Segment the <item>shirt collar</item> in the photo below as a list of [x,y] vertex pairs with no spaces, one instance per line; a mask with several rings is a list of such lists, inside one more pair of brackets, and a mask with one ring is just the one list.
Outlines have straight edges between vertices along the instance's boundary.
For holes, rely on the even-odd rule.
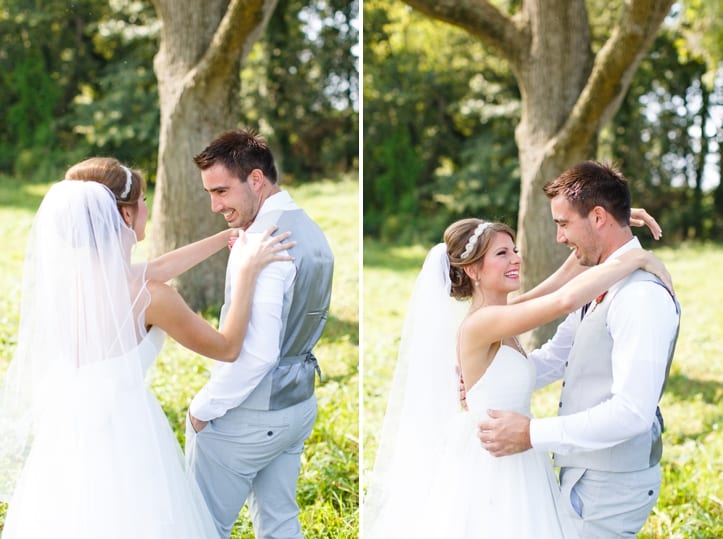
[[288,211],[298,209],[298,207],[288,192],[283,190],[272,195],[265,200],[258,212],[257,217],[273,211],[279,211],[277,210]]
[[641,245],[637,237],[634,236],[633,238],[621,246],[611,254],[608,258],[616,258],[629,251],[635,248],[641,248]]

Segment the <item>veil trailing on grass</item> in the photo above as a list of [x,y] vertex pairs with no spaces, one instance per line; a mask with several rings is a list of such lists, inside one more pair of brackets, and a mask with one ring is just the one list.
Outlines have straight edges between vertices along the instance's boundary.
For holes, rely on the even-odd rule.
[[369,480],[362,513],[363,518],[364,538],[369,539],[409,536],[410,523],[420,521],[420,511],[436,493],[429,492],[429,475],[434,469],[444,444],[444,433],[460,409],[456,368],[456,333],[467,306],[450,297],[449,263],[445,244],[441,243],[430,250],[416,282],[407,313],[398,358],[374,469]]

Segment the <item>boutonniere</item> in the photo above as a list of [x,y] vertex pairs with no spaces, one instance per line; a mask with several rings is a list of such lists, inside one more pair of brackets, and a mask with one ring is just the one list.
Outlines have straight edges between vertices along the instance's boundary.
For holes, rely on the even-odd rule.
[[598,304],[600,304],[604,299],[605,298],[608,291],[603,292],[603,293],[596,297],[594,304],[591,307],[590,312],[594,311]]

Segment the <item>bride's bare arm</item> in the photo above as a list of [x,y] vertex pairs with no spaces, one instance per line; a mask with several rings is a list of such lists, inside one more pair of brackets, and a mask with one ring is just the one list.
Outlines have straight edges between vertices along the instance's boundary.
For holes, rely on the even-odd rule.
[[662,236],[662,228],[654,218],[648,214],[648,212],[643,208],[631,208],[631,212],[630,225],[633,226],[640,227],[647,226],[651,232],[655,240],[659,240]]
[[558,269],[544,280],[533,288],[509,300],[510,304],[519,303],[554,292],[565,284],[588,268],[579,264],[575,256],[572,252]]
[[203,239],[184,246],[164,254],[149,262],[146,271],[147,279],[166,282],[182,274],[228,245],[232,236],[238,236],[238,229],[227,229]]
[[278,253],[293,246],[296,242],[280,243],[290,235],[286,233],[273,237],[268,232],[260,238],[251,240],[244,246],[238,274],[230,307],[221,328],[217,331],[197,314],[193,312],[176,290],[166,284],[156,281],[150,281],[147,286],[151,294],[151,303],[145,313],[145,322],[149,325],[157,325],[183,346],[205,356],[224,362],[233,362],[237,358],[244,340],[250,315],[256,279],[263,268],[271,262],[293,260],[290,256]]
[[650,253],[640,248],[629,251],[617,258],[607,260],[605,263],[592,267],[574,278],[558,290],[523,303],[489,306],[479,310],[469,316],[467,323],[474,324],[474,333],[480,335],[484,342],[491,343],[506,337],[523,333],[572,312],[605,291],[615,283],[636,269],[641,268],[658,275],[672,291],[672,281],[664,265]]
[[[533,288],[509,300],[510,304],[522,302],[551,293],[557,290],[576,276],[588,269],[588,267],[580,265],[572,252],[559,268],[552,274]],[[643,208],[632,208],[630,222],[631,226],[642,227],[647,226],[656,241],[662,237],[662,229],[655,219]]]

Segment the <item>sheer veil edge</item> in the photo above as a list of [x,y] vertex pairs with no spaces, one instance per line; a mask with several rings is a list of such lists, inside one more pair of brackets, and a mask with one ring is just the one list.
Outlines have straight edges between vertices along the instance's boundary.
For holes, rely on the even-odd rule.
[[420,510],[433,494],[429,492],[429,478],[425,471],[433,469],[444,445],[445,431],[459,412],[458,379],[455,368],[457,330],[468,306],[450,297],[449,263],[444,242],[431,249],[417,278],[409,304],[400,345],[397,364],[390,392],[374,468],[368,479],[362,509],[362,526],[365,539],[400,536],[409,530],[409,523],[418,519]]

